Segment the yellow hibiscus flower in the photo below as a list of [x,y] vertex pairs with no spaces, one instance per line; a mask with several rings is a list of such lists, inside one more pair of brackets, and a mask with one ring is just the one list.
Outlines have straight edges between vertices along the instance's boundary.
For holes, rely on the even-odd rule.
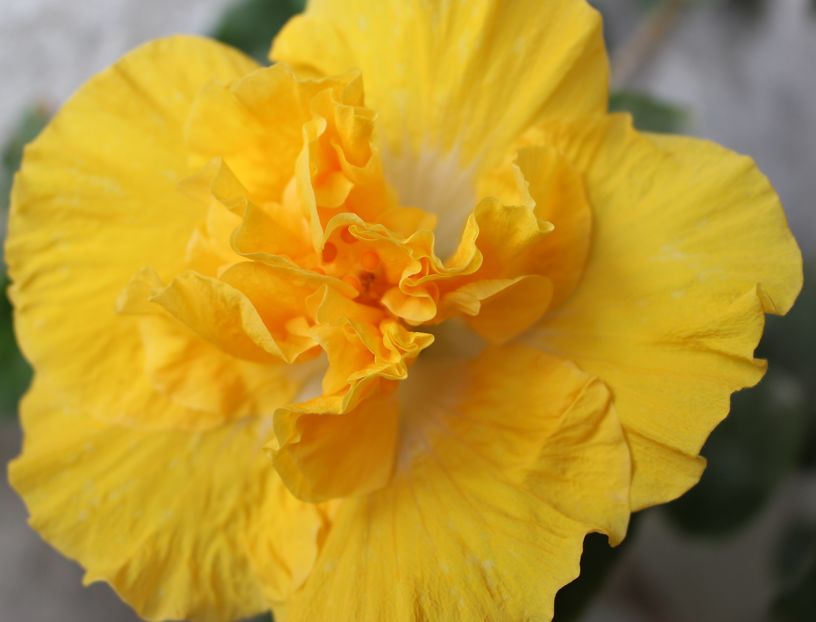
[[676,498],[696,483],[705,464],[698,450],[727,411],[731,392],[758,382],[765,364],[752,356],[767,312],[785,314],[801,287],[801,257],[775,193],[751,160],[700,140],[637,133],[626,116],[607,114],[608,72],[599,16],[581,0],[342,0],[314,0],[276,38],[267,68],[213,41],[179,36],[144,45],[83,86],[27,151],[14,187],[7,250],[19,340],[37,375],[21,409],[26,441],[9,474],[43,537],[87,569],[86,581],[105,580],[146,619],[230,620],[272,608],[288,620],[548,620],[556,591],[577,576],[584,535],[599,531],[621,542],[631,512]]

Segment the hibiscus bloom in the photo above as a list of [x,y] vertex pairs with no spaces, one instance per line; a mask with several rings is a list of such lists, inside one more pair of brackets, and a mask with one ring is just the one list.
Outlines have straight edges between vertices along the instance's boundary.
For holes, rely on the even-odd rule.
[[801,257],[775,193],[751,160],[700,140],[637,133],[627,116],[607,114],[608,68],[598,15],[580,0],[412,0],[315,0],[278,35],[267,68],[216,42],[180,36],[143,45],[82,87],[26,152],[14,189],[7,252],[19,340],[37,375],[21,409],[26,442],[9,473],[42,537],[86,568],[86,581],[105,580],[145,618],[235,619],[272,608],[289,620],[550,620],[556,591],[577,576],[584,536],[597,531],[620,543],[631,512],[674,499],[696,483],[705,465],[698,451],[713,427],[727,414],[730,393],[759,381],[765,364],[753,357],[766,313],[786,313],[801,287]]

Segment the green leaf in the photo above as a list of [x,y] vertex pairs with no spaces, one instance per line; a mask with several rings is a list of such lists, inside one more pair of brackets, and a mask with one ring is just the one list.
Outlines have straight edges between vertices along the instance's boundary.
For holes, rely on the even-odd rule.
[[687,121],[687,112],[682,108],[658,99],[654,97],[640,92],[624,90],[612,94],[610,100],[610,112],[628,112],[632,114],[635,126],[639,129],[645,131],[669,133],[678,132],[683,129]]
[[[5,273],[5,264],[0,260],[0,416],[12,416],[16,413],[19,400],[30,382],[31,370],[19,351],[13,331],[11,305],[7,297],[8,279]],[[13,177],[20,165],[24,146],[36,137],[48,121],[49,115],[42,106],[31,108],[24,113],[16,130],[7,144],[3,147],[0,159],[0,218],[3,226],[0,230],[4,236],[7,216],[8,202]]]
[[803,378],[813,378],[816,373],[816,333],[813,329],[813,323],[816,316],[816,264],[805,265],[804,287],[792,310],[785,317],[768,316],[763,341],[758,352],[760,356],[769,358],[774,366],[781,366],[787,371]]
[[273,39],[278,32],[291,17],[304,9],[305,0],[241,0],[225,12],[212,34],[217,39],[241,50],[261,61],[265,61]]
[[784,317],[768,316],[764,339],[758,350],[758,356],[768,359],[772,368],[783,369],[798,380],[805,393],[805,406],[808,411],[806,417],[809,423],[805,435],[805,448],[801,460],[801,467],[809,469],[816,469],[816,385],[813,381],[816,376],[816,330],[814,330],[814,318],[816,318],[816,264],[806,265],[804,287],[795,305],[789,314]]
[[4,273],[0,277],[0,286],[2,290],[0,297],[0,371],[0,416],[12,416],[16,414],[19,400],[30,382],[31,376],[31,369],[20,353],[17,345],[12,326],[12,315],[11,306],[7,297],[7,291],[8,281]]
[[9,141],[3,146],[0,163],[2,170],[0,177],[0,204],[5,212],[8,206],[8,200],[13,177],[20,165],[24,146],[33,140],[45,126],[51,116],[43,106],[34,106],[25,111],[20,119],[16,130],[12,135]]
[[727,0],[727,4],[736,9],[752,16],[757,16],[761,14],[767,6],[765,0]]
[[796,518],[786,527],[777,545],[774,558],[775,573],[783,583],[796,583],[801,576],[805,575],[812,564],[816,562],[816,523],[802,518]]
[[668,506],[666,510],[674,523],[692,534],[713,536],[726,534],[743,526],[762,509],[780,481],[795,468],[804,447],[803,435],[808,423],[803,390],[796,378],[785,372],[773,369],[757,388],[733,395],[730,416],[713,432],[702,452],[708,460],[708,465],[699,484],[682,498]]
[[[793,535],[793,540],[787,544],[788,548],[795,545],[798,549],[799,567],[788,571],[789,577],[784,582],[772,605],[772,619],[776,622],[809,622],[813,619],[816,608],[816,536],[816,526],[809,525],[809,539],[803,541],[801,532]],[[797,530],[802,529],[801,525],[797,526]]]

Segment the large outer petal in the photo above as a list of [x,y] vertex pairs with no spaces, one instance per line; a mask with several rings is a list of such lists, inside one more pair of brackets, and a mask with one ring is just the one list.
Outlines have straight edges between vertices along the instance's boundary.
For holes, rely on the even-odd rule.
[[404,621],[548,620],[552,617],[554,592],[577,575],[584,535],[590,531],[605,531],[616,541],[622,537],[628,520],[629,452],[605,386],[572,365],[531,349],[515,347],[489,351],[472,364],[435,365],[420,358],[412,372],[417,381],[406,389],[410,401],[404,404],[403,458],[391,485],[366,497],[343,501],[311,578],[285,609],[286,622],[322,620],[395,622]]
[[302,503],[288,493],[261,449],[269,423],[261,419],[245,420],[199,432],[138,430],[110,425],[61,406],[40,380],[22,402],[22,418],[26,435],[22,455],[9,466],[10,481],[29,507],[31,525],[51,544],[86,568],[86,582],[105,580],[146,619],[230,620],[268,610],[271,601],[283,601],[304,581],[316,557],[326,523],[321,507]]
[[237,52],[213,42],[186,36],[156,41],[139,48],[83,86],[36,141],[27,148],[20,173],[15,180],[6,254],[13,285],[11,293],[16,309],[16,329],[21,346],[38,373],[48,375],[52,388],[62,399],[94,415],[135,424],[171,422],[199,425],[198,417],[155,391],[143,372],[143,355],[138,320],[116,315],[116,299],[140,267],[148,266],[170,276],[181,269],[186,246],[195,226],[206,216],[206,206],[183,194],[178,182],[189,175],[182,129],[194,98],[207,81],[233,79],[252,69],[255,63]]
[[611,388],[633,452],[634,470],[632,502],[635,509],[671,500],[695,484],[705,463],[697,454],[709,433],[728,412],[730,393],[758,382],[764,371],[764,363],[752,357],[764,326],[764,312],[783,314],[792,306],[802,284],[801,256],[773,188],[751,160],[704,141],[686,138],[637,134],[626,116],[548,127],[544,138],[562,152],[583,177],[593,210],[594,234],[587,270],[573,298],[545,322],[539,343],[603,379]]
[[453,151],[465,163],[483,155],[499,157],[507,145],[529,126],[542,118],[603,113],[607,105],[608,71],[599,15],[581,0],[451,0],[445,3],[432,0],[311,0],[306,13],[293,19],[276,39],[271,58],[331,75],[354,69],[362,70],[368,103],[378,114],[378,128],[383,132],[387,149],[398,157],[427,147],[444,154]]

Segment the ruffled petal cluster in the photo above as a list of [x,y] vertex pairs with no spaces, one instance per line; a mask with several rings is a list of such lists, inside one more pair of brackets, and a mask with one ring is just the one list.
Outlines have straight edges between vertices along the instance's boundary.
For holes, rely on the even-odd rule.
[[[118,312],[139,318],[148,374],[179,405],[203,411],[199,422],[242,417],[274,403],[280,379],[270,388],[261,378],[281,377],[281,364],[303,368],[321,354],[326,359],[319,394],[277,408],[270,447],[277,472],[296,497],[313,502],[373,491],[389,482],[396,453],[398,418],[394,384],[407,378],[409,366],[434,338],[420,328],[462,316],[476,332],[492,342],[505,343],[534,325],[553,303],[565,299],[580,274],[589,243],[591,215],[578,178],[556,153],[529,146],[499,168],[487,183],[505,183],[515,194],[511,203],[486,195],[467,218],[456,250],[444,261],[435,253],[434,214],[401,204],[386,180],[373,134],[375,113],[364,106],[361,78],[353,73],[343,78],[302,77],[283,64],[254,70],[232,82],[206,85],[194,98],[183,130],[191,173],[178,187],[200,205],[202,217],[187,241],[183,270],[161,274],[147,266],[137,272],[118,300]],[[235,377],[233,383],[220,382],[205,395],[195,393],[201,379],[188,376],[184,359],[203,342],[238,362],[226,372]],[[318,369],[302,369],[301,376],[317,376]]]
[[20,342],[37,375],[21,410],[27,440],[9,475],[43,537],[87,568],[87,580],[106,580],[146,619],[234,619],[273,608],[290,620],[550,620],[556,591],[577,576],[583,539],[588,532],[604,532],[615,545],[624,538],[631,511],[673,499],[695,484],[705,465],[698,452],[709,432],[727,413],[730,393],[760,380],[765,364],[752,358],[766,312],[786,313],[801,287],[801,259],[773,189],[751,161],[699,140],[638,134],[627,117],[607,114],[607,67],[598,15],[579,0],[314,1],[280,33],[266,68],[213,41],[178,36],[144,45],[86,84],[28,149],[14,187],[7,251]]

